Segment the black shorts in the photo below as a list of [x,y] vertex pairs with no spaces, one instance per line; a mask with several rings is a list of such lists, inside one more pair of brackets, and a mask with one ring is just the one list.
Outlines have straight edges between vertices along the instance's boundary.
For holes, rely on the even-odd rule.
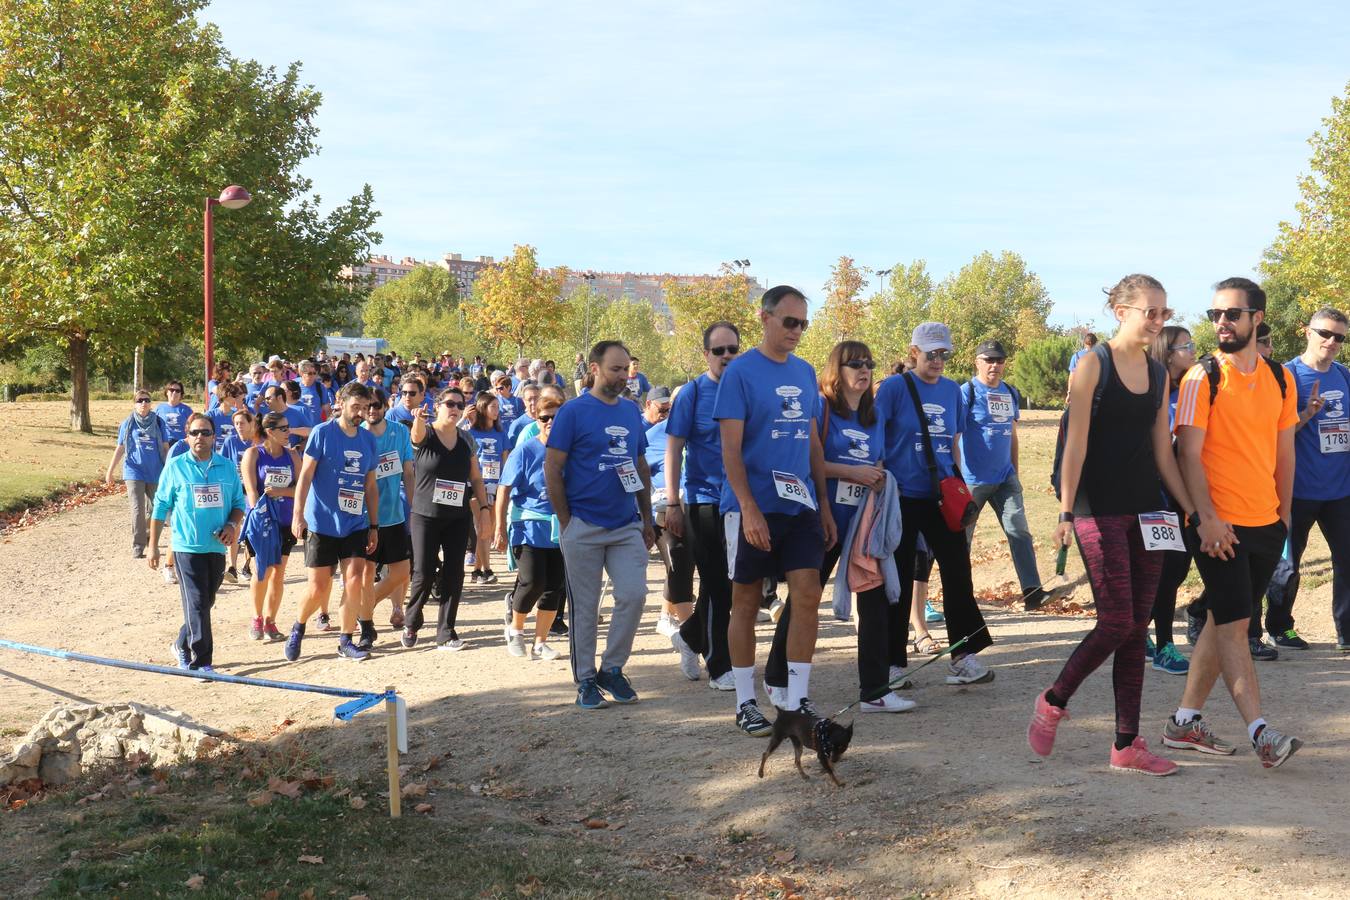
[[411,543],[407,528],[404,522],[379,528],[377,547],[373,554],[367,555],[367,559],[379,565],[390,565],[406,561],[411,558]]
[[819,571],[824,557],[824,537],[819,513],[814,510],[805,510],[794,515],[772,513],[765,516],[770,534],[770,550],[766,552],[754,547],[747,542],[740,524],[740,513],[728,513],[724,520],[728,553],[728,569],[732,581],[739,584],[752,584],[768,578],[784,581],[789,571],[805,569]]
[[337,537],[308,531],[305,542],[305,564],[307,568],[323,568],[337,565],[340,561],[352,558],[366,559],[365,550],[369,532],[363,528],[344,537]]
[[1200,601],[1213,615],[1215,623],[1219,625],[1246,620],[1260,612],[1262,599],[1284,549],[1287,531],[1282,521],[1277,521],[1268,525],[1255,527],[1233,526],[1238,542],[1233,549],[1237,555],[1232,559],[1215,558],[1200,550],[1198,533],[1192,526],[1185,529],[1185,544],[1192,553],[1204,586]]
[[[283,559],[288,555],[297,543],[289,525],[279,526],[280,546],[280,552]],[[256,557],[257,555],[246,537],[243,542],[247,548],[250,557]]]

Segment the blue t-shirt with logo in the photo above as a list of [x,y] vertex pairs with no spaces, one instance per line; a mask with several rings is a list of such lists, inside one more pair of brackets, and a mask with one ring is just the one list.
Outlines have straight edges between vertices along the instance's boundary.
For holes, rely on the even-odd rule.
[[[886,423],[885,438],[886,453],[884,463],[896,480],[902,496],[931,499],[936,497],[927,466],[922,430],[906,381],[906,376],[898,375],[884,379],[874,400]],[[960,433],[965,419],[963,399],[959,385],[942,376],[932,385],[915,376],[914,381],[928,422],[940,480],[956,472],[952,449],[955,436]]]
[[477,445],[477,458],[483,483],[489,496],[495,495],[496,486],[499,482],[501,475],[501,469],[508,449],[506,432],[500,429],[482,430],[476,428],[468,430]]
[[1000,484],[1012,478],[1014,474],[1011,458],[1011,448],[1015,421],[1021,419],[1017,396],[1007,384],[1001,382],[997,388],[990,388],[981,380],[975,377],[962,388],[963,401],[973,399],[973,404],[966,410],[961,443],[961,469],[963,477],[968,484]]
[[524,405],[522,400],[515,398],[501,397],[494,392],[493,396],[498,400],[499,408],[499,422],[509,435],[510,428],[516,418],[524,413]]
[[223,449],[227,440],[235,434],[235,429],[233,425],[233,416],[235,411],[226,411],[218,407],[208,413],[214,427],[215,433],[214,437],[215,451],[219,454]]
[[375,440],[377,486],[379,491],[378,518],[381,527],[404,523],[406,516],[406,508],[402,479],[404,463],[412,461],[414,457],[409,428],[398,422],[389,422],[386,416],[384,433],[378,436],[369,431],[369,425],[363,422],[363,427]]
[[[500,486],[511,491],[511,502],[520,509],[546,516],[555,515],[548,497],[544,468],[546,448],[536,435],[523,441],[509,456],[502,471]],[[550,521],[524,519],[510,523],[508,539],[511,546],[524,545],[545,548],[555,548],[559,545],[552,538],[552,525]]]
[[[825,462],[849,465],[873,465],[881,460],[885,428],[884,422],[878,414],[871,425],[865,426],[859,423],[857,413],[853,411],[842,414],[832,407],[828,410],[828,421],[823,447]],[[853,515],[861,508],[861,501],[865,488],[859,484],[840,479],[828,478],[826,483],[832,514],[841,535],[846,531]],[[826,418],[824,406],[828,401],[823,396],[819,399],[822,406],[821,418]]]
[[192,409],[184,403],[172,404],[163,401],[155,409],[155,413],[160,417],[163,427],[165,440],[172,443],[185,437],[187,419],[192,413]]
[[374,498],[365,497],[365,476],[377,465],[378,455],[374,436],[367,429],[358,428],[355,435],[349,437],[342,429],[338,419],[334,419],[320,424],[312,431],[303,451],[304,456],[318,460],[311,488],[306,499],[304,514],[307,528],[315,533],[332,537],[343,537],[370,527],[368,502]]
[[283,414],[290,429],[290,445],[297,448],[305,442],[305,438],[300,436],[296,432],[296,428],[311,428],[319,424],[317,416],[311,413],[309,409],[301,404],[289,404]]
[[642,401],[644,395],[651,390],[651,385],[645,374],[639,372],[638,374],[626,380],[626,385],[634,400]]
[[312,386],[301,385],[299,403],[304,406],[311,416],[311,421],[316,424],[322,420],[322,407],[326,404],[331,405],[331,400],[321,382],[316,381]]
[[[139,481],[151,484],[158,483],[165,461],[161,454],[160,440],[156,438],[153,417],[150,421],[150,427],[142,428],[135,423],[135,416],[130,416],[120,425],[117,443],[124,448],[122,475],[124,481]],[[166,440],[165,429],[161,421],[159,430],[161,439]]]
[[568,453],[564,474],[567,501],[571,515],[591,525],[607,529],[616,529],[638,520],[636,492],[625,492],[620,475],[621,467],[632,466],[635,475],[638,462],[646,450],[646,426],[635,404],[620,401],[609,405],[590,394],[564,404],[559,408],[550,433],[548,446]]
[[[810,465],[810,435],[819,412],[816,373],[809,363],[793,355],[781,363],[771,360],[756,347],[730,363],[722,376],[714,408],[715,420],[743,420],[742,455],[751,492],[761,512],[793,515],[816,507],[817,500]],[[729,482],[723,481],[719,508],[723,513],[740,511],[739,503]]]
[[667,423],[667,434],[686,440],[686,452],[681,477],[681,489],[688,503],[719,503],[724,479],[719,423],[714,419],[714,409],[717,399],[719,383],[705,373],[680,389],[676,394]]
[[1326,373],[1307,365],[1299,356],[1285,364],[1297,383],[1297,409],[1304,410],[1310,398],[1313,383],[1317,381],[1319,393],[1324,403],[1318,414],[1297,430],[1295,440],[1296,459],[1293,497],[1300,499],[1333,500],[1350,495],[1350,405],[1350,384],[1345,367],[1334,362]]
[[507,429],[507,450],[514,450],[524,429],[534,422],[535,420],[527,414],[522,414],[512,421]]

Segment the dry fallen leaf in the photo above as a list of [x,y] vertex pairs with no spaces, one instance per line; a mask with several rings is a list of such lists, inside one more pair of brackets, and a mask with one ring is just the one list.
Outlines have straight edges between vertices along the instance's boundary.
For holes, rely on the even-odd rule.
[[306,888],[300,895],[300,900],[314,900],[315,896],[315,892],[313,888]]
[[271,791],[263,790],[249,795],[246,799],[247,804],[252,807],[257,808],[265,806],[270,804],[275,796]]
[[184,884],[189,890],[201,890],[204,886],[206,880],[204,875],[197,874],[188,878]]
[[781,865],[790,863],[796,859],[797,855],[796,850],[786,849],[775,852],[772,858],[774,862]]
[[427,785],[422,782],[415,782],[404,785],[401,791],[401,796],[405,798],[421,797],[426,795],[427,791]]
[[605,819],[594,817],[588,817],[583,819],[581,824],[588,829],[604,829],[609,827],[609,823]]
[[423,802],[425,803],[420,803],[415,806],[415,812],[425,814],[430,813],[434,810],[434,806],[432,804]]
[[302,787],[300,781],[288,781],[277,776],[272,776],[268,782],[268,788],[272,791],[292,799],[297,799],[300,795]]
[[354,795],[349,800],[349,806],[354,809],[359,810],[364,809],[368,802],[362,797],[358,795]]
[[297,862],[318,865],[322,865],[324,861],[322,856],[308,855],[302,855],[298,857]]
[[517,893],[522,896],[529,897],[537,893],[542,887],[542,881],[536,876],[531,875],[515,886]]

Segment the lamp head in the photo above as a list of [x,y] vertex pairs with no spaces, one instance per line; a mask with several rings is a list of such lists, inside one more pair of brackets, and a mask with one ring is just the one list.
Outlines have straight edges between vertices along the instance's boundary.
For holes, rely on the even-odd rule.
[[223,190],[218,199],[219,204],[227,209],[239,209],[247,205],[251,201],[251,196],[247,190],[237,185],[231,185]]

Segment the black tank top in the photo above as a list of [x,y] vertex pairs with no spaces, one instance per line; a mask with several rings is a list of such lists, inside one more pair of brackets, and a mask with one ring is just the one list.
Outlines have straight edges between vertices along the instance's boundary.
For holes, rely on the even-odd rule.
[[1158,411],[1157,399],[1161,392],[1160,365],[1148,358],[1148,390],[1141,394],[1132,393],[1120,379],[1117,366],[1113,365],[1098,408],[1090,423],[1087,448],[1074,507],[1075,514],[1090,515],[1136,514],[1161,509],[1161,486],[1152,444],[1152,431]]
[[470,462],[474,454],[474,441],[463,429],[458,431],[455,446],[447,450],[433,427],[428,426],[426,438],[422,444],[414,447],[414,475],[415,491],[411,511],[423,516],[437,518],[457,518],[469,516],[473,499],[470,481]]

